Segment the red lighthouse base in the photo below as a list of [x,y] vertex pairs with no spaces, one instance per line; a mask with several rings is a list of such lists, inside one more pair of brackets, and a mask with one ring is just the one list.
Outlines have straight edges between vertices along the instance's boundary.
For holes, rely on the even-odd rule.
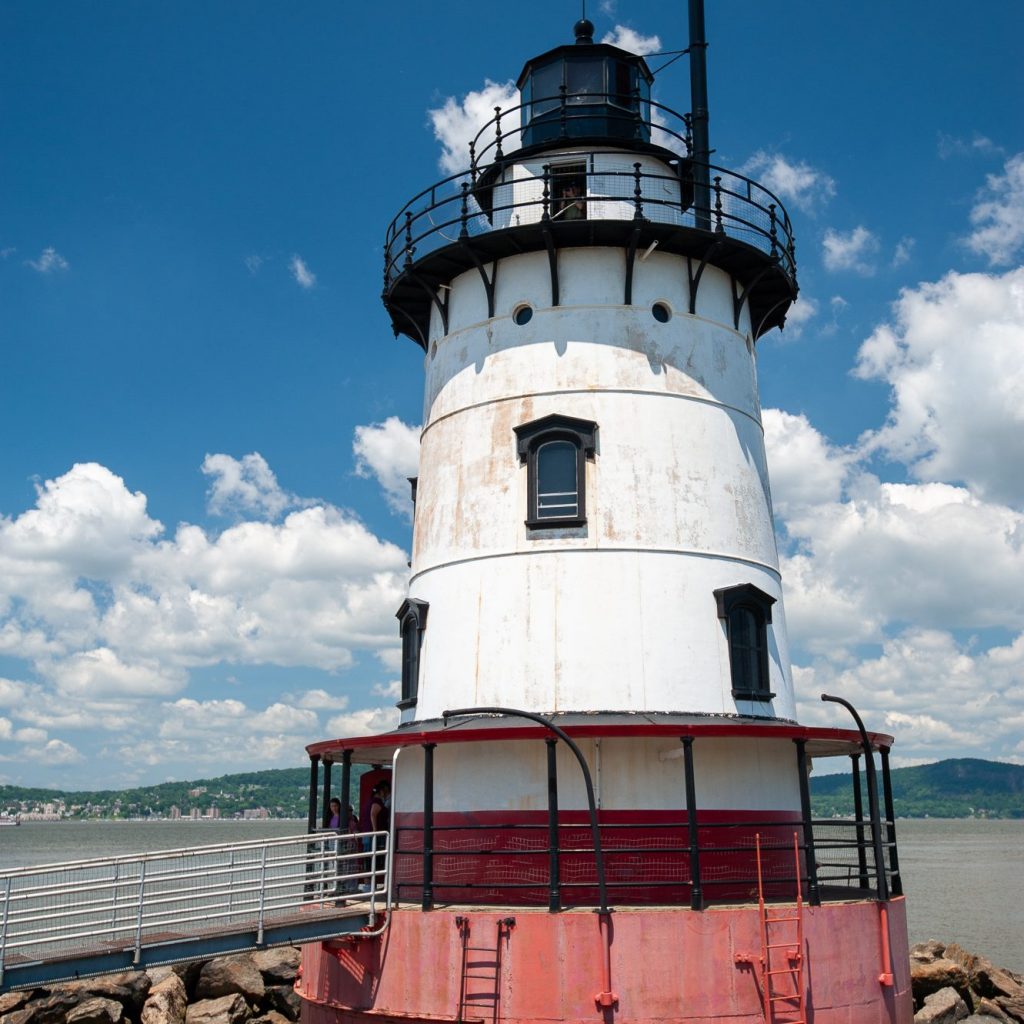
[[[803,949],[786,948],[787,937],[780,933],[767,941],[781,944],[769,952],[775,973],[764,990],[762,918],[757,905],[719,906],[699,912],[676,907],[617,909],[608,926],[592,909],[550,914],[540,909],[447,908],[424,913],[418,909],[396,909],[382,935],[371,938],[352,937],[303,948],[303,971],[296,988],[303,999],[304,1024],[352,1024],[455,1021],[518,1024],[630,1021],[669,1024],[721,1021],[750,1024],[808,1021],[823,1024],[908,1024],[913,1018],[904,900],[900,897],[887,902],[853,901],[802,908]],[[772,904],[772,915],[783,914],[794,905]],[[805,1004],[801,1015],[796,987],[803,989]]]

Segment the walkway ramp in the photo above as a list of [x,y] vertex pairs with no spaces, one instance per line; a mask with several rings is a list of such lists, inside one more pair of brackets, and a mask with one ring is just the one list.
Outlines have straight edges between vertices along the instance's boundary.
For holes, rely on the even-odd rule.
[[131,970],[259,948],[323,940],[373,927],[387,903],[389,856],[373,854],[386,845],[386,833],[342,834],[320,833],[23,868],[0,873],[0,992],[117,971]]

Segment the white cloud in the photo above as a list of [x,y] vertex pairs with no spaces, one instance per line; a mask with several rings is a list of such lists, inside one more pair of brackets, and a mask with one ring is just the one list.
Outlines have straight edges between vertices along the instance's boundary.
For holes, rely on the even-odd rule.
[[312,689],[301,693],[285,696],[285,702],[291,703],[300,708],[314,710],[339,711],[347,707],[349,700],[347,696],[330,694],[325,689]]
[[85,760],[82,754],[72,745],[64,741],[56,739],[51,739],[39,747],[26,746],[20,749],[14,757],[0,756],[0,761],[39,762],[51,767],[80,763]]
[[393,416],[380,423],[356,427],[353,448],[356,459],[356,474],[363,477],[374,477],[383,489],[389,506],[395,511],[409,518],[412,514],[409,478],[418,476],[420,427],[404,424],[398,417]]
[[753,177],[785,202],[790,202],[804,211],[811,211],[821,206],[836,194],[835,181],[824,172],[815,168],[803,161],[791,161],[781,154],[758,150],[740,170],[743,174]]
[[0,259],[6,260],[17,251],[17,248],[12,246],[8,246],[6,247],[0,248]]
[[329,737],[350,737],[373,734],[392,730],[398,726],[400,719],[400,712],[394,707],[374,707],[355,710],[332,718],[327,722],[326,729]]
[[25,743],[44,743],[47,739],[48,731],[37,728],[27,727],[16,730],[13,738],[18,742]]
[[970,216],[973,230],[966,240],[968,247],[977,254],[986,257],[990,266],[1009,265],[1024,245],[1024,153],[1018,153],[1005,162],[1003,175],[988,175],[985,186],[979,194]]
[[258,272],[265,261],[264,258],[257,254],[248,254],[243,261],[247,269],[251,275],[255,276]]
[[894,268],[901,266],[909,262],[916,244],[916,239],[905,235],[898,243],[894,252],[891,264]]
[[795,339],[802,335],[804,327],[816,316],[819,310],[818,303],[808,296],[801,296],[790,308],[786,318],[785,328],[782,334],[782,338]]
[[643,56],[662,51],[662,42],[657,35],[645,36],[626,26],[617,24],[613,29],[602,37],[601,43],[613,45],[622,49]]
[[977,134],[969,140],[939,132],[938,143],[938,150],[940,157],[944,160],[954,156],[983,156],[1002,155],[1005,151],[990,139]]
[[[6,720],[18,724],[30,746],[52,751],[59,764],[79,756],[61,737],[109,732],[133,735],[139,748],[132,765],[217,763],[217,742],[192,740],[175,732],[176,724],[232,715],[233,704],[172,705],[175,713],[153,711],[160,700],[184,690],[195,668],[225,664],[295,666],[333,672],[353,665],[357,650],[377,654],[398,647],[393,615],[405,592],[406,553],[376,537],[354,518],[333,506],[303,501],[279,523],[242,521],[215,535],[185,522],[167,539],[161,524],[148,515],[146,499],[103,466],[83,463],[38,487],[35,507],[0,521],[0,653],[23,661],[37,680],[30,683],[0,677],[0,704]],[[348,698],[313,689],[239,716],[247,735],[257,737],[231,763],[255,763],[259,753],[292,764],[301,756],[301,745],[319,732],[317,712],[347,710]],[[226,459],[214,464],[224,502],[241,491],[252,510],[277,512],[281,506],[278,486],[265,462],[245,464]],[[150,749],[144,741],[166,722],[164,737]]]
[[51,246],[43,249],[38,260],[25,260],[26,265],[39,273],[46,274],[69,270],[69,262]]
[[375,695],[397,701],[401,695],[401,681],[397,679],[384,684],[380,683],[374,684],[371,688],[371,692]]
[[[435,137],[443,145],[439,165],[444,172],[452,175],[467,171],[470,165],[469,144],[481,129],[495,118],[495,106],[507,111],[521,102],[513,81],[497,83],[487,79],[482,89],[467,93],[460,102],[449,96],[440,107],[431,109],[428,113]],[[514,136],[509,148],[518,148],[519,112],[502,117],[502,136]],[[488,130],[475,146],[478,157],[486,146],[492,146],[484,158],[484,163],[493,160],[495,134],[493,128]]]
[[892,388],[893,407],[885,426],[864,436],[864,447],[905,463],[917,479],[963,481],[984,497],[1020,504],[1024,501],[1024,373],[1024,267],[1000,275],[949,273],[939,281],[904,290],[893,307],[893,322],[879,326],[861,346],[855,372],[860,378],[883,380]]
[[305,261],[297,254],[293,254],[289,263],[289,269],[294,279],[299,286],[305,290],[309,290],[315,287],[317,279],[315,274],[311,271]]
[[254,515],[275,520],[283,511],[300,503],[299,499],[281,489],[274,474],[264,458],[257,452],[245,455],[239,460],[225,454],[207,454],[201,467],[204,474],[213,479],[208,494],[208,510],[215,515]]
[[12,723],[7,717],[0,717],[0,740],[8,740],[12,738],[14,730],[13,729]]
[[873,275],[875,268],[872,258],[878,253],[880,245],[876,236],[864,226],[858,226],[845,234],[830,228],[826,230],[823,240],[823,260],[826,269],[830,271],[852,271],[865,276]]

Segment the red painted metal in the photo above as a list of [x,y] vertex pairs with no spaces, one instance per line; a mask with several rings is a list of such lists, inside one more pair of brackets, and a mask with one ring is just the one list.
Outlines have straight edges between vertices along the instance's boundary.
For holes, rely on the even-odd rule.
[[[760,931],[758,906],[754,903],[695,912],[685,908],[615,911],[605,942],[599,915],[589,911],[515,910],[515,925],[503,947],[495,984],[501,1010],[492,1018],[490,1006],[465,1006],[464,1024],[483,1018],[507,1024],[599,1024],[602,1017],[645,1024],[707,1024],[712,1020],[738,1024],[765,1024],[757,972],[734,962],[734,951],[758,947]],[[475,945],[486,947],[509,911],[489,908],[451,908],[426,912],[402,908],[394,911],[388,933],[373,939],[348,939],[304,947],[303,972],[296,989],[305,1001],[302,1020],[308,1024],[409,1024],[458,1021],[462,975],[462,944],[455,917],[466,918]],[[889,988],[878,985],[877,903],[864,901],[803,907],[805,946],[816,967],[806,1015],[817,1024],[913,1024],[908,960],[893,964],[894,984]],[[896,898],[887,905],[894,950],[907,948],[904,900]],[[595,1006],[595,987],[618,997],[617,1010]],[[772,906],[793,913],[792,903]]]
[[[797,883],[795,906],[772,910],[766,903],[764,888],[760,833],[756,837],[758,905],[762,952],[758,959],[761,979],[761,993],[766,1024],[807,1024],[806,997],[804,982],[804,948],[802,887]],[[792,833],[794,862],[798,880],[800,876],[800,850],[798,836],[796,832]],[[782,938],[779,933],[788,925],[793,925],[790,938]],[[789,991],[775,979],[786,979],[793,983]],[[780,955],[789,966],[778,967]],[[779,1016],[794,1013],[798,1013],[797,1017]]]
[[[732,721],[669,723],[658,723],[639,719],[631,722],[605,723],[559,724],[572,738],[651,737],[742,737],[766,739],[804,739],[808,744],[808,755],[829,757],[861,750],[859,733],[853,730],[807,727],[789,723],[757,723]],[[411,730],[402,729],[391,733],[326,740],[309,745],[306,749],[310,756],[340,755],[342,750],[349,749],[356,753],[376,751],[378,760],[383,759],[385,751],[427,743],[457,743],[541,740],[549,738],[549,732],[538,726],[511,726],[503,724],[490,727],[475,727],[464,725],[446,726],[439,723],[434,727]],[[884,734],[868,733],[869,739],[875,749],[893,744],[893,737]]]
[[[548,856],[547,813],[542,811],[436,812],[433,833],[433,888],[438,901],[470,905],[545,906],[548,900]],[[611,900],[632,906],[689,904],[691,879],[688,828],[685,810],[640,809],[599,811],[599,823]],[[730,810],[708,809],[697,814],[705,897],[711,902],[751,901],[756,893],[755,835],[758,831],[769,844],[762,857],[771,897],[788,898],[802,873],[794,870],[788,842],[801,818],[797,811]],[[576,810],[559,812],[563,897],[565,905],[597,906],[596,870],[587,812]],[[422,889],[422,814],[402,813],[396,816],[397,838],[393,869],[398,899],[420,901]]]

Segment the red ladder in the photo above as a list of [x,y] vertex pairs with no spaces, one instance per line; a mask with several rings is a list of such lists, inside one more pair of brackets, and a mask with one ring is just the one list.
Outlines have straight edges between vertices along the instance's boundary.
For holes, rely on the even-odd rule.
[[760,834],[755,834],[760,926],[762,951],[759,963],[766,1024],[806,1024],[806,1000],[804,982],[804,968],[803,909],[799,846],[797,833],[793,833],[793,841],[796,887],[795,909],[783,908],[772,915],[765,903],[763,883]]

